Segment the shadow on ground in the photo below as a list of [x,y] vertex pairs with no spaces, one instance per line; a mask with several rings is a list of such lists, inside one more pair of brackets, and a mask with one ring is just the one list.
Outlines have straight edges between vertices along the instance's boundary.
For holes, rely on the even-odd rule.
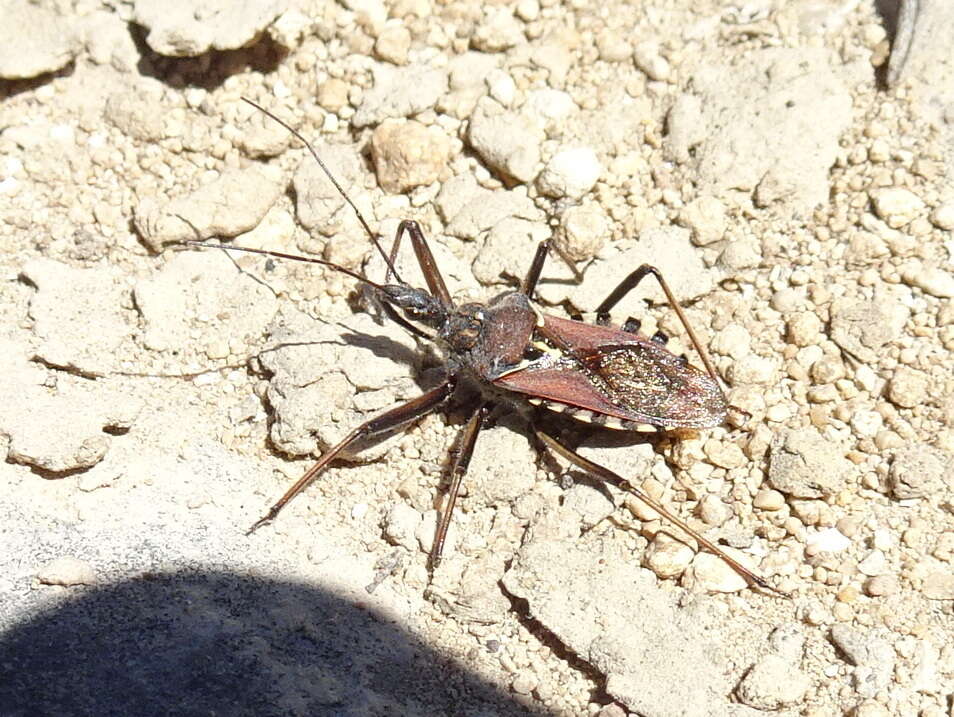
[[37,615],[0,636],[0,713],[5,717],[33,715],[366,715],[532,715],[504,694],[368,609],[311,586],[216,572],[162,574],[89,590]]

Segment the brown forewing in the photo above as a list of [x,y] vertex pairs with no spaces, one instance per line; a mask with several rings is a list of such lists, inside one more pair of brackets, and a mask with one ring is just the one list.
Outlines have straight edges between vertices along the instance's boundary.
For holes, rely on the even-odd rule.
[[709,375],[692,366],[660,345],[640,335],[627,333],[618,329],[546,316],[541,335],[561,349],[564,358],[555,364],[533,365],[500,378],[495,384],[508,390],[626,420],[666,427],[707,428],[724,423],[727,407],[723,391]]

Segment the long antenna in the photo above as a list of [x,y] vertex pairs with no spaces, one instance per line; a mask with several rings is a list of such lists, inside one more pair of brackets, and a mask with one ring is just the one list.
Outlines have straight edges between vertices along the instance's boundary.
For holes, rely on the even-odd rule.
[[[294,136],[302,142],[338,192],[354,211],[358,219],[398,283],[405,284],[388,255],[384,250],[368,223],[358,208],[342,187],[307,139],[298,131],[280,118],[254,101],[243,96],[241,99],[261,112],[282,126]],[[365,281],[369,281],[362,277],[358,277]]]
[[347,275],[378,290],[386,293],[383,286],[368,279],[364,276],[341,265],[319,258],[294,255],[276,251],[219,244],[210,244],[199,241],[189,240],[182,243],[203,248],[215,248],[230,251],[239,251],[316,264],[327,267]]

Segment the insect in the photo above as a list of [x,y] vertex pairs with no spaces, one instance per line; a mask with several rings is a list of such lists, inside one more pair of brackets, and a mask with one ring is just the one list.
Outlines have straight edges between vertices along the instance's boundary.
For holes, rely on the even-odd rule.
[[[768,583],[615,472],[588,459],[545,431],[540,420],[545,412],[557,412],[574,419],[619,430],[706,429],[723,424],[729,407],[713,366],[662,274],[650,265],[642,265],[625,278],[598,307],[596,324],[544,314],[532,301],[551,247],[549,240],[541,242],[519,289],[502,294],[487,303],[454,304],[420,226],[412,219],[400,222],[390,253],[386,252],[367,222],[308,141],[299,132],[255,102],[244,100],[298,137],[354,212],[387,266],[384,283],[378,283],[357,272],[323,259],[248,248],[240,250],[321,265],[356,279],[370,291],[388,317],[419,338],[436,343],[445,356],[445,377],[438,386],[355,427],[290,487],[249,532],[275,519],[279,512],[342,453],[361,440],[397,430],[444,406],[459,387],[469,384],[477,389],[450,472],[445,506],[438,525],[430,557],[431,566],[439,564],[456,500],[482,428],[495,406],[509,406],[523,414],[536,438],[547,448],[589,474],[627,490],[721,558],[751,584],[776,592]],[[706,368],[702,371],[665,348],[666,337],[661,332],[648,339],[639,333],[639,323],[631,319],[619,328],[609,324],[609,311],[648,275],[656,278]],[[404,236],[408,237],[428,288],[414,288],[402,280],[394,264]],[[188,242],[197,246],[235,249],[239,247]]]

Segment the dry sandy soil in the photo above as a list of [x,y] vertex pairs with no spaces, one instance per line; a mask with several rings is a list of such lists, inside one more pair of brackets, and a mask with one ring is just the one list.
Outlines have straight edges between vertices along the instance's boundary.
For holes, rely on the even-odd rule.
[[[891,72],[886,72],[895,25],[892,9],[857,1],[651,2],[412,0],[303,0],[131,2],[1,0],[0,7],[0,449],[0,714],[473,715],[954,715],[954,359],[954,55],[942,29],[954,26],[948,2],[907,3]],[[625,491],[605,488],[531,441],[524,418],[499,410],[480,436],[440,567],[426,570],[451,450],[467,416],[457,403],[335,464],[268,525],[246,531],[322,452],[362,421],[439,383],[440,354],[375,315],[350,278],[324,267],[187,245],[202,240],[322,257],[381,280],[385,269],[352,213],[290,133],[240,100],[254,98],[310,138],[374,229],[389,243],[401,218],[420,221],[452,293],[461,300],[486,299],[518,284],[539,241],[552,235],[584,274],[579,282],[556,257],[546,266],[537,299],[548,313],[591,312],[622,277],[646,261],[663,269],[723,378],[734,409],[724,427],[652,440],[552,418],[553,431],[663,503],[791,597],[755,589]],[[648,336],[660,328],[686,347],[685,331],[649,284],[619,304],[617,322],[636,315]],[[421,283],[408,246],[398,264],[411,283]]]

